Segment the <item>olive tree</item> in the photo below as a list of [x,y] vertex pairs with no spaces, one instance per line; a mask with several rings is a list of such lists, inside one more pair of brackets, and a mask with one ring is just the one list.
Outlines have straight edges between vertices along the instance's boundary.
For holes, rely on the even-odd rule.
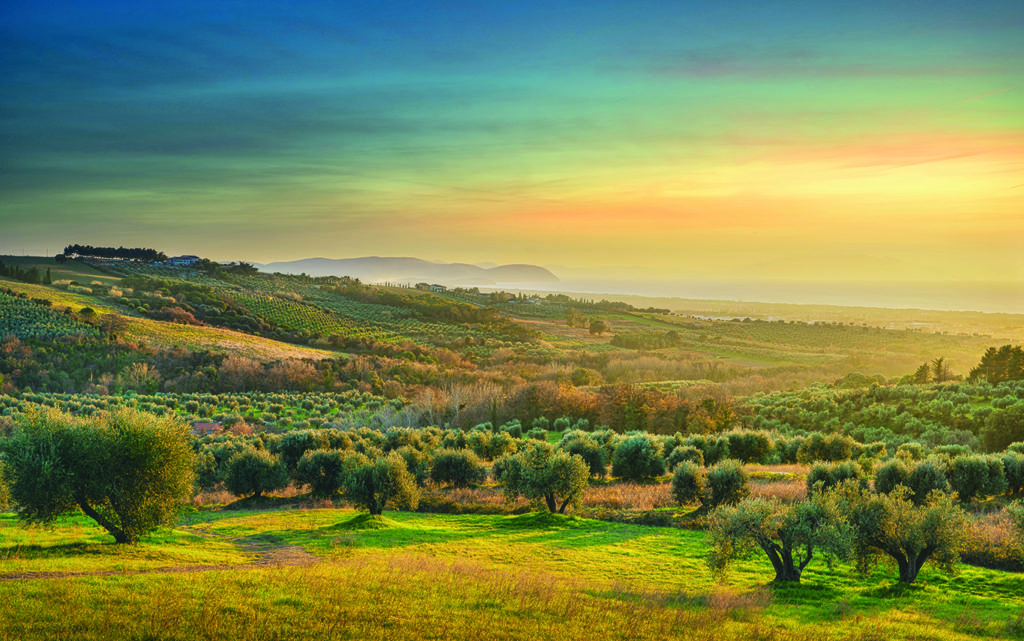
[[862,469],[858,463],[851,461],[844,461],[837,463],[817,463],[812,466],[808,473],[806,480],[807,493],[813,492],[816,488],[824,490],[835,486],[849,479],[853,479],[866,488],[867,483]]
[[911,469],[901,459],[895,459],[880,467],[876,473],[874,487],[876,492],[888,494],[898,487],[904,487],[910,490],[908,495],[916,505],[923,505],[932,491],[937,490],[946,493],[949,489],[949,484],[946,477],[945,465],[940,458],[930,458],[917,463]]
[[683,461],[676,466],[672,479],[672,495],[675,501],[682,505],[690,504],[705,500],[707,489],[707,474],[705,469],[693,462]]
[[1024,502],[1019,501],[1010,504],[1006,509],[1007,515],[1014,526],[1019,544],[1024,548]]
[[589,481],[590,470],[586,462],[579,455],[571,455],[564,451],[557,451],[547,442],[539,442],[522,450],[518,454],[505,457],[496,464],[497,476],[508,499],[522,496],[539,506],[544,505],[550,513],[565,513],[567,506],[578,507]]
[[290,483],[287,468],[280,458],[263,449],[248,447],[235,454],[227,461],[224,481],[228,491],[237,496],[261,497],[264,493],[284,488]]
[[648,434],[638,434],[630,437],[621,442],[615,450],[612,461],[612,476],[637,481],[653,478],[664,474],[666,470],[660,444]]
[[605,477],[607,473],[607,458],[605,449],[599,442],[587,437],[578,437],[570,440],[566,443],[559,445],[559,449],[562,449],[570,455],[578,455],[587,463],[591,476],[601,477]]
[[6,484],[4,472],[4,461],[2,457],[2,452],[0,452],[0,511],[5,510],[9,508],[9,492]]
[[854,553],[860,570],[866,571],[881,557],[888,557],[898,565],[900,583],[913,583],[925,562],[933,559],[942,570],[955,572],[968,527],[964,512],[950,496],[937,491],[931,493],[923,505],[915,505],[910,496],[911,490],[899,485],[888,494],[874,494],[851,480],[840,484],[827,496],[847,518],[854,530]]
[[853,529],[832,502],[824,501],[818,496],[787,505],[778,501],[759,498],[746,499],[734,506],[717,507],[709,516],[707,525],[712,547],[707,562],[714,573],[722,574],[734,560],[748,557],[757,550],[766,554],[774,569],[776,582],[799,582],[803,571],[817,552],[821,552],[831,568],[834,560],[849,557],[853,544]]
[[419,491],[414,478],[407,468],[405,461],[397,452],[391,452],[386,456],[380,457],[353,468],[344,476],[344,493],[347,500],[356,506],[368,510],[371,515],[381,515],[388,504],[397,505],[413,509],[418,505]]
[[692,446],[682,445],[674,448],[666,458],[666,466],[668,470],[673,471],[681,462],[691,462],[699,466],[703,466],[705,462],[703,454],[698,448]]
[[995,457],[969,456],[960,456],[955,458],[950,462],[948,470],[949,484],[959,497],[962,502],[966,503],[976,498],[980,499],[1001,494],[1006,490],[1007,486],[1002,460]]
[[456,487],[464,488],[481,483],[486,479],[486,470],[481,464],[477,455],[470,449],[461,450],[441,449],[434,454],[429,476],[432,481],[439,484],[446,484]]
[[299,459],[294,476],[295,480],[310,487],[312,494],[319,497],[327,497],[337,493],[342,489],[346,475],[359,466],[369,461],[361,454],[351,451],[320,449],[322,450],[307,450]]
[[735,504],[749,495],[749,476],[743,466],[738,461],[731,459],[726,459],[711,467],[706,473],[706,490],[701,500],[704,506],[710,508],[725,504]]
[[876,492],[888,494],[898,486],[909,487],[910,470],[902,460],[894,459],[893,460],[881,466],[876,470],[874,484],[874,488]]
[[132,409],[120,409],[113,412],[85,419],[50,410],[31,413],[24,418],[4,447],[6,462],[3,473],[19,519],[32,524],[53,524],[59,516],[80,510],[109,532],[117,543],[135,544],[142,535],[162,525],[173,523],[193,489],[194,461],[188,426],[176,418],[159,417]]
[[710,509],[722,505],[738,503],[749,495],[749,477],[744,468],[737,460],[725,459],[708,470],[688,461],[684,461],[676,466],[671,482],[673,498],[680,504],[691,504],[698,501],[703,509]]

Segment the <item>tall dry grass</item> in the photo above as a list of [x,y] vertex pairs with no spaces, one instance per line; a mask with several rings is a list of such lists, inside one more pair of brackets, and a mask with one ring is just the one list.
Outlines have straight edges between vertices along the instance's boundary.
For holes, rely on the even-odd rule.
[[750,496],[757,498],[774,498],[784,502],[791,502],[800,500],[806,497],[806,482],[802,479],[786,479],[784,480],[762,481],[754,481],[750,483]]
[[998,512],[976,515],[971,520],[966,542],[962,555],[963,562],[984,567],[1015,571],[1024,571],[1024,549],[1012,523],[1004,510]]
[[462,559],[444,559],[410,553],[385,556],[345,555],[312,566],[238,570],[191,575],[126,577],[114,583],[62,579],[37,586],[31,594],[16,592],[0,603],[0,641],[63,638],[103,639],[116,638],[187,640],[229,638],[245,641],[260,639],[457,639],[560,640],[569,638],[655,640],[671,639],[730,640],[777,638],[775,632],[783,633],[784,638],[802,641],[818,636],[816,629],[779,629],[764,611],[772,601],[767,590],[749,592],[719,588],[704,592],[659,591],[639,584],[611,583],[526,567],[497,567]]
[[606,485],[589,487],[584,494],[582,503],[585,508],[601,508],[619,510],[625,509],[634,510],[651,510],[675,506],[671,493],[671,486],[667,484],[650,484],[644,485],[632,483],[616,483]]

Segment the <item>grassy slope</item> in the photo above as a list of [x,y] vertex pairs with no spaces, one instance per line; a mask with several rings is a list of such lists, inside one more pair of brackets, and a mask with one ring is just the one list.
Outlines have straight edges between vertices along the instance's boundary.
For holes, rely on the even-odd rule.
[[339,353],[286,343],[223,328],[184,325],[129,315],[127,311],[113,306],[89,295],[79,294],[41,285],[33,285],[0,278],[0,286],[35,297],[46,298],[53,301],[55,308],[71,307],[76,312],[85,307],[90,307],[100,314],[115,313],[126,315],[128,326],[124,333],[125,338],[159,347],[170,348],[181,346],[191,349],[205,349],[245,356],[262,360],[275,360],[289,358],[306,358],[319,359],[337,357]]
[[51,277],[52,281],[65,280],[74,280],[87,287],[92,281],[99,281],[107,285],[115,285],[121,281],[120,277],[101,272],[87,265],[74,261],[68,261],[64,263],[58,263],[54,258],[26,256],[0,256],[0,261],[8,265],[16,265],[24,269],[36,267],[44,274],[48,267],[51,271]]
[[[844,566],[832,571],[813,563],[800,587],[765,589],[769,564],[760,558],[741,564],[728,580],[731,587],[716,586],[703,563],[703,533],[542,516],[455,516],[389,513],[383,522],[354,521],[352,511],[322,510],[253,513],[222,512],[193,515],[192,554],[203,555],[227,541],[240,546],[301,546],[321,559],[316,564],[239,568],[212,572],[89,577],[0,582],[0,639],[53,638],[72,634],[77,638],[285,638],[301,633],[303,638],[514,639],[613,638],[650,639],[677,638],[723,639],[772,638],[815,639],[866,638],[1014,638],[1024,631],[1019,619],[1024,608],[1023,576],[965,567],[960,575],[950,579],[926,567],[918,585],[905,589],[895,584],[891,568],[861,579]],[[83,549],[68,546],[57,551],[70,567],[125,563],[125,553],[112,545]],[[160,542],[143,547],[175,566],[174,545]],[[11,549],[8,529],[0,529],[0,560]],[[36,562],[15,558],[13,567]]]

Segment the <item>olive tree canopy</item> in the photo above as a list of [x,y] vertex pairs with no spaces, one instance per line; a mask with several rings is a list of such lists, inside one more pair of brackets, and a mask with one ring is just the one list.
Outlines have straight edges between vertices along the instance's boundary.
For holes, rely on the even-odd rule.
[[73,417],[55,410],[40,411],[26,416],[4,447],[6,462],[3,471],[16,512],[23,521],[38,524],[52,524],[59,516],[80,510],[109,532],[118,543],[136,543],[140,536],[162,525],[173,523],[181,508],[191,495],[194,475],[194,454],[191,447],[188,426],[176,418],[159,417],[132,409],[121,409],[87,419]]

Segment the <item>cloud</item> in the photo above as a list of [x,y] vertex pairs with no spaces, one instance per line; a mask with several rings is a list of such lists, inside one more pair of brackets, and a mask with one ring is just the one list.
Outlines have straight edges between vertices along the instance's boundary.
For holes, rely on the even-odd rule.
[[992,65],[950,65],[941,61],[909,62],[878,58],[862,53],[854,55],[809,48],[781,49],[766,47],[752,47],[746,43],[736,43],[732,45],[689,49],[673,54],[663,55],[645,67],[647,72],[655,75],[700,78],[710,78],[736,76],[758,78],[792,77],[829,78],[930,76],[976,75],[999,71]]
[[961,103],[975,100],[989,96],[1004,93],[1016,88],[1016,86],[1012,86],[1003,89],[982,94],[970,97],[956,102]]

